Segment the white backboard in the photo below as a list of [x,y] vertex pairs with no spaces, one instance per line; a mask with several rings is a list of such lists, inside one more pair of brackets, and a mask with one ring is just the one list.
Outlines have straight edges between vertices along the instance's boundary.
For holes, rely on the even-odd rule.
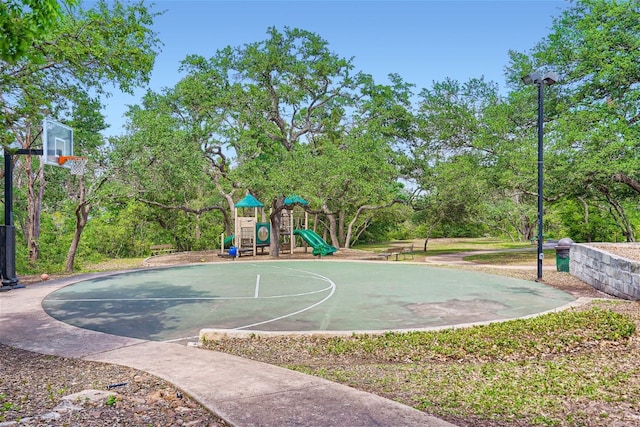
[[58,161],[60,156],[73,156],[73,129],[51,119],[45,119],[43,122],[43,154],[42,159],[45,164],[69,168],[70,164],[60,165]]

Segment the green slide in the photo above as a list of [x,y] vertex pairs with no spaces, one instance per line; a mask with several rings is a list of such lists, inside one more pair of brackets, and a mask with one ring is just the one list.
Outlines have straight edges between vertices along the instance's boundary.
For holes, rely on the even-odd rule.
[[231,236],[227,236],[224,240],[224,248],[229,248],[233,242],[234,238],[234,235],[229,235]]
[[318,234],[311,230],[298,229],[294,230],[294,234],[299,236],[308,244],[313,248],[312,254],[314,255],[323,256],[330,255],[337,251],[336,248],[326,243]]

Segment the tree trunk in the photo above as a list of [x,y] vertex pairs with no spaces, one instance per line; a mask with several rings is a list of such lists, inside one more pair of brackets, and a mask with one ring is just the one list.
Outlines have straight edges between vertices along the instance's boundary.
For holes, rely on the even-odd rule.
[[75,257],[83,231],[86,225],[88,220],[88,216],[91,208],[88,202],[86,205],[81,205],[77,207],[76,212],[76,226],[73,239],[70,246],[67,257],[65,265],[65,273],[73,273],[73,266],[75,261]]
[[591,234],[589,226],[589,207],[588,203],[582,198],[581,197],[577,198],[582,202],[584,209],[584,215],[585,229],[587,230],[587,234],[586,236],[588,244],[592,241]]
[[26,239],[28,247],[30,263],[33,267],[39,258],[39,246],[40,228],[41,206],[44,190],[44,176],[43,165],[41,165],[36,174],[33,173],[32,166],[33,162],[31,156],[23,156],[25,168],[25,173],[27,177],[27,210],[28,214],[26,227],[27,231]]
[[437,220],[432,222],[427,231],[427,235],[425,237],[424,242],[424,246],[423,250],[427,253],[427,246],[429,243],[429,237],[431,237],[431,233],[432,233],[434,228],[444,219],[444,215],[440,215]]
[[273,200],[272,205],[273,209],[270,215],[270,220],[271,232],[269,249],[270,251],[270,256],[273,257],[278,258],[280,253],[280,239],[281,217],[281,213],[284,206],[284,196],[280,196]]
[[441,219],[438,219],[438,220],[432,223],[428,229],[426,234],[423,249],[425,253],[427,252],[428,242],[431,234],[434,228],[440,223]]
[[349,246],[349,242],[348,238],[345,238],[345,213],[342,209],[338,214],[338,223],[337,228],[338,226],[337,235],[338,235],[339,247],[343,247],[348,248]]
[[76,218],[76,225],[74,233],[74,236],[69,249],[65,265],[65,273],[72,273],[76,255],[82,233],[88,221],[89,214],[91,209],[91,204],[86,199],[86,190],[84,184],[84,176],[78,176],[79,186],[78,194],[79,204],[76,208],[75,212]]
[[633,229],[631,225],[624,209],[617,200],[613,199],[609,190],[606,186],[600,186],[599,189],[605,196],[610,206],[610,211],[612,215],[622,230],[622,232],[628,242],[635,242],[635,237]]
[[331,244],[335,247],[340,247],[339,240],[337,234],[337,222],[334,214],[329,211],[328,207],[324,204],[323,209],[327,217],[329,224],[329,234],[332,242]]
[[384,205],[364,205],[358,208],[357,212],[352,220],[349,224],[347,229],[347,233],[344,247],[349,248],[352,237],[353,232],[353,228],[359,217],[362,213],[368,210],[376,210],[390,207],[396,203],[401,203],[401,200],[393,200],[393,201]]
[[233,234],[233,230],[234,226],[232,217],[234,213],[235,208],[235,204],[232,197],[232,193],[225,193],[220,186],[216,182],[216,185],[219,189],[220,193],[227,202],[229,207],[229,212],[232,214],[228,214],[224,209],[221,209],[222,214],[224,219],[225,231],[225,235],[229,236]]

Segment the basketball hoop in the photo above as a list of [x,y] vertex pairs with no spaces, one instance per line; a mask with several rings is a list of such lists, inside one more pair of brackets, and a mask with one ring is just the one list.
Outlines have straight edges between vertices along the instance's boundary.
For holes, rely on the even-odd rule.
[[59,156],[58,161],[59,165],[64,165],[65,163],[69,163],[70,173],[73,175],[84,175],[85,167],[88,161],[88,157],[72,156]]

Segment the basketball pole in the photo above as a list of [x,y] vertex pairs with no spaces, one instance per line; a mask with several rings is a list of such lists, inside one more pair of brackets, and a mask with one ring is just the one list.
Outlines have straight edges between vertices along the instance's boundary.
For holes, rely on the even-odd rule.
[[0,274],[2,277],[2,284],[0,287],[0,291],[6,291],[19,288],[24,288],[24,285],[19,284],[19,280],[16,275],[16,262],[15,227],[13,223],[13,155],[43,155],[43,150],[39,149],[19,149],[14,151],[10,151],[5,148],[4,156],[5,176],[5,181],[4,196],[5,200],[4,213],[4,224],[0,229],[0,237],[2,241],[2,246],[0,249]]

